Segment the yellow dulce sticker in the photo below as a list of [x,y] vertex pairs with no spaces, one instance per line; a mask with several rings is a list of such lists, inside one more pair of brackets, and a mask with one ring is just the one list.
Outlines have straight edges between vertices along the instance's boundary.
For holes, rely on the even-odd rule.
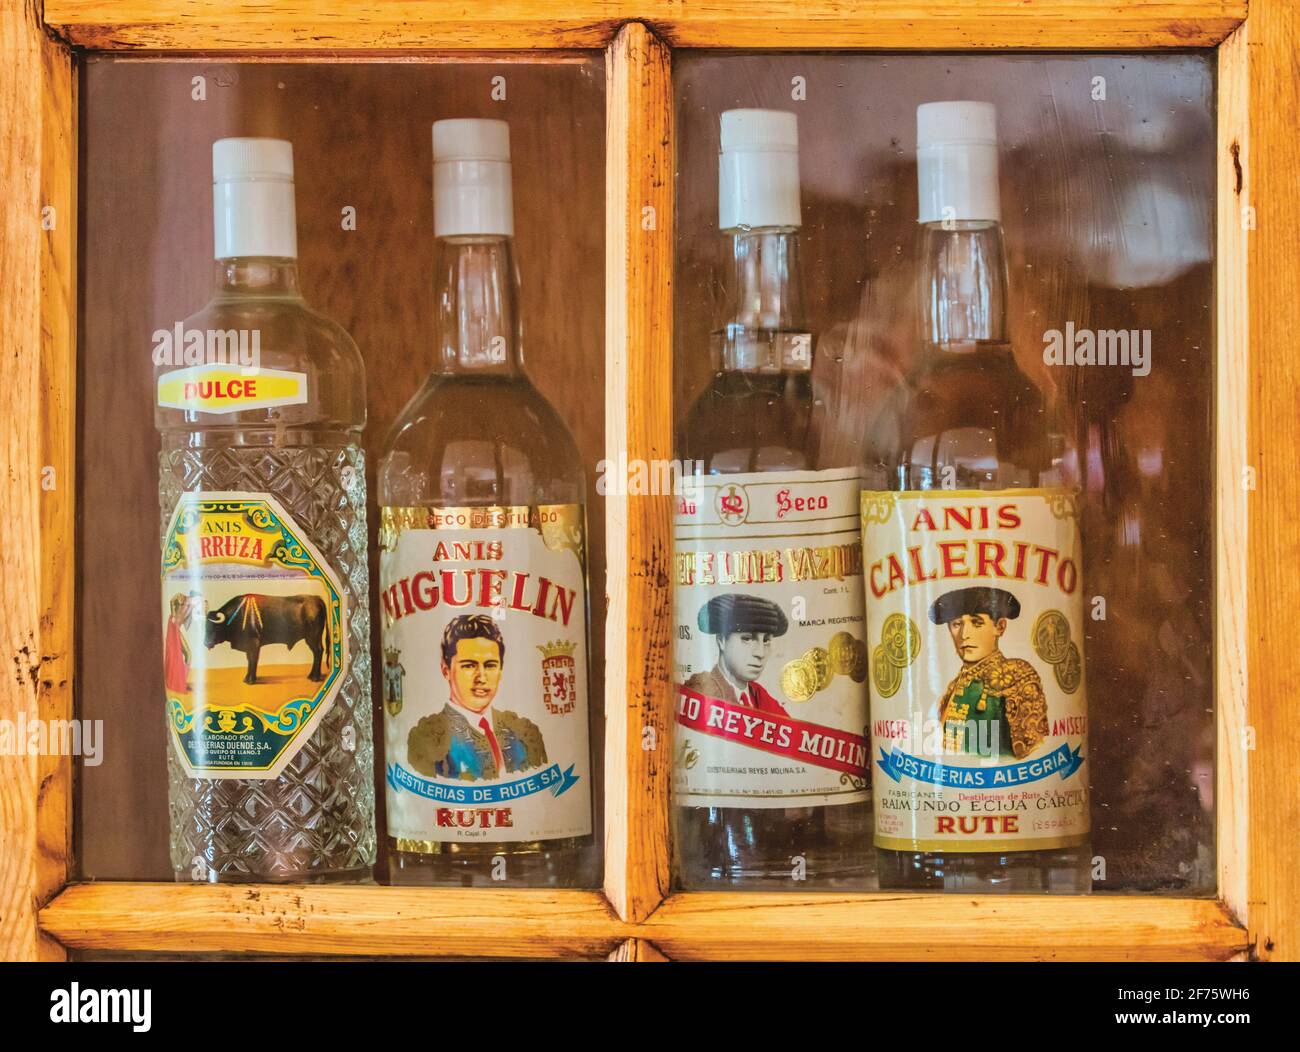
[[261,408],[305,403],[308,397],[306,373],[214,363],[170,371],[158,379],[157,400],[159,406],[208,413],[229,413]]

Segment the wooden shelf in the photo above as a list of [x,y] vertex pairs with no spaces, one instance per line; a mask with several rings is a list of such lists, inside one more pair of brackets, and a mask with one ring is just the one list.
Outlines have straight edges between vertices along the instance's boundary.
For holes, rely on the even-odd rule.
[[973,896],[916,894],[690,893],[671,896],[641,924],[623,922],[598,892],[344,886],[200,885],[93,883],[67,886],[39,915],[42,929],[65,946],[77,950],[232,952],[315,954],[600,958],[616,954],[627,939],[643,941],[674,960],[1229,960],[1247,954],[1247,933],[1214,900],[1105,896]]
[[671,959],[798,960],[1025,960],[1228,960],[1246,953],[1248,937],[1219,902],[1207,899],[1158,899],[1140,896],[990,896],[902,893],[857,894],[715,893],[682,894],[668,899],[639,931]]
[[600,958],[606,956],[634,932],[619,921],[599,892],[318,885],[196,885],[101,882],[69,885],[40,914],[42,928],[67,947],[86,950],[244,952],[319,954]]

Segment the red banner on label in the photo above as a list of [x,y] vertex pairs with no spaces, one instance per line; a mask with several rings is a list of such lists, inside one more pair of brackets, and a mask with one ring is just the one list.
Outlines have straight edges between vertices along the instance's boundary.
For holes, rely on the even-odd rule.
[[676,719],[680,725],[710,735],[793,760],[860,777],[864,776],[868,757],[868,745],[865,737],[831,727],[793,719],[703,695],[679,685]]

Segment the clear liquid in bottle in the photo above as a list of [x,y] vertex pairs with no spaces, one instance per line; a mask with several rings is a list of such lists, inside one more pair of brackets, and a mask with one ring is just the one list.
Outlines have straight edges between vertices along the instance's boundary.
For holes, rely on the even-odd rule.
[[1086,689],[1084,684],[1082,558],[1071,458],[1044,396],[1018,366],[1006,335],[1006,266],[998,203],[995,119],[992,106],[981,103],[934,103],[918,110],[921,234],[922,347],[894,409],[896,444],[866,457],[862,520],[868,623],[872,638],[872,710],[877,863],[880,887],[967,892],[1085,892],[1089,887]]
[[451,120],[434,123],[437,345],[431,375],[398,417],[385,447],[379,473],[381,580],[390,880],[398,884],[587,887],[598,883],[589,739],[585,481],[578,450],[564,421],[531,383],[523,369],[512,234],[508,127],[501,121]]
[[279,140],[235,139],[214,143],[217,292],[204,310],[183,321],[156,351],[163,562],[164,665],[170,742],[168,756],[171,859],[177,879],[210,882],[366,879],[375,860],[365,470],[359,435],[365,423],[364,371],[358,349],[343,328],[306,306],[298,289],[291,144]]
[[679,457],[702,472],[678,502],[675,531],[675,660],[677,679],[673,809],[678,883],[687,889],[864,887],[870,875],[870,807],[867,767],[866,658],[857,508],[860,485],[857,464],[823,463],[819,458],[811,375],[814,341],[803,322],[798,263],[799,216],[797,131],[793,114],[740,110],[722,116],[721,227],[731,238],[732,259],[727,320],[711,337],[710,354],[718,372],[687,414],[677,442]]

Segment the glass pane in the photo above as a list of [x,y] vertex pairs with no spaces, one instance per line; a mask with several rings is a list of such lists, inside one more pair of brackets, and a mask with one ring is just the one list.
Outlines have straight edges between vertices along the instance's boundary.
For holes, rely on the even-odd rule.
[[[1082,634],[1087,736],[1067,727],[1081,698],[1078,635],[1049,640],[1048,623],[1001,608],[981,615],[1006,624],[1000,640],[1008,666],[1026,660],[1047,698],[1049,725],[1017,742],[1017,716],[1002,718],[1017,748],[1002,768],[1081,746],[1091,787],[1088,806],[1047,804],[1047,812],[1090,815],[1091,842],[1074,862],[1010,861],[1045,792],[1066,791],[1060,773],[1025,784],[1027,810],[976,812],[973,792],[957,809],[970,830],[931,825],[924,836],[905,811],[949,799],[954,790],[895,776],[874,761],[877,834],[882,800],[901,844],[948,836],[947,860],[922,885],[1060,887],[1053,868],[1080,863],[1094,891],[1209,895],[1214,891],[1214,550],[1213,412],[1215,159],[1213,54],[677,54],[675,57],[678,186],[674,391],[683,456],[704,459],[703,471],[742,475],[759,471],[830,470],[871,461],[862,450],[893,444],[893,473],[884,491],[1023,486],[1006,451],[1018,447],[1079,487],[1082,580],[1068,627]],[[793,720],[833,723],[827,699],[859,705],[832,730],[858,744],[868,686],[872,755],[916,753],[892,736],[898,699],[915,698],[909,712],[942,721],[968,686],[973,663],[936,626],[955,630],[970,596],[918,607],[910,615],[917,638],[901,635],[895,663],[875,659],[890,646],[869,606],[865,627],[859,616],[836,643],[820,591],[803,594],[812,610],[769,619],[765,666],[753,681]],[[719,805],[724,791],[748,795],[750,805],[784,776],[774,767],[808,760],[769,747],[718,747],[700,718],[686,728],[696,766],[675,771],[698,805],[682,809],[693,853],[686,882],[703,886],[766,883],[791,888],[870,883],[853,858],[852,805],[807,806],[791,794],[782,807]],[[956,99],[993,104],[996,146],[955,147],[931,171],[992,157],[994,205],[1000,204],[1001,238],[983,229],[996,218],[961,200],[918,232],[918,105]],[[706,696],[725,641],[700,604],[712,593],[695,586],[688,602],[678,592],[678,674]],[[797,117],[799,213],[782,218],[782,154],[789,154],[780,120],[720,132],[721,114],[740,107],[784,111]],[[1011,345],[982,372],[949,354],[949,379],[927,388],[919,284],[930,265],[926,321],[956,351]],[[911,466],[899,480],[900,405],[927,405],[947,421],[925,449],[907,448]],[[719,149],[731,135],[724,183],[757,152],[768,158],[741,191],[727,190],[741,237],[720,233]],[[1054,445],[1024,446],[1015,420],[1043,423],[1026,405],[1057,407]],[[698,510],[679,516],[678,584],[683,553],[712,519],[709,474]],[[978,110],[932,125],[928,141],[973,142],[981,137]],[[1009,814],[1013,830],[983,852],[974,876],[961,853]],[[706,786],[699,771],[761,767],[766,773]],[[806,365],[791,356],[792,332],[811,336],[810,391]],[[977,692],[969,700],[1013,708],[1016,688]],[[906,865],[928,866],[943,853],[933,843],[916,847]],[[989,436],[1001,436],[1001,467],[989,458]],[[991,568],[970,585],[1003,585]],[[798,223],[798,275],[788,235]]]
[[[311,368],[266,372],[271,421],[293,436],[298,377],[332,391],[331,420],[364,411],[368,592],[355,596],[348,615],[380,608],[377,489],[393,424],[439,362],[452,371],[461,361],[436,334],[504,332],[487,341],[514,370],[515,322],[523,325],[523,370],[555,413],[522,398],[549,443],[496,441],[519,422],[506,411],[519,389],[492,381],[425,413],[434,432],[445,424],[456,433],[448,448],[405,447],[386,478],[412,510],[446,503],[432,485],[468,485],[462,504],[586,505],[588,579],[604,580],[603,512],[589,497],[603,443],[604,68],[597,52],[547,55],[544,62],[487,55],[395,62],[165,61],[91,56],[81,82],[81,290],[79,714],[104,726],[102,756],[82,770],[76,815],[80,875],[93,879],[200,879],[240,866],[238,844],[216,861],[203,845],[223,840],[223,822],[264,831],[246,839],[248,858],[277,857],[291,879],[327,823],[368,808],[358,752],[373,729],[380,866],[386,834],[383,704],[400,709],[402,690],[383,678],[404,667],[406,720],[437,715],[448,698],[442,625],[400,653],[376,615],[351,649],[352,669],[370,658],[373,727],[345,727],[291,793],[232,793],[215,779],[180,779],[208,787],[177,805],[191,840],[168,856],[168,758],[178,747],[164,715],[164,698],[191,694],[199,667],[211,698],[218,679],[237,694],[241,676],[272,682],[288,645],[313,684],[334,673],[331,587],[322,573],[309,586],[284,571],[243,606],[222,612],[251,594],[230,584],[215,598],[175,588],[176,609],[160,603],[156,356],[164,340],[214,296],[213,143],[227,136],[268,137],[291,141],[301,293],[321,315]],[[550,623],[519,635],[513,611],[483,611],[475,634],[451,640],[453,664],[464,641],[514,640],[489,732],[456,724],[451,734],[503,786],[554,768],[572,745],[578,760],[577,814],[600,783],[603,588],[590,591],[590,632],[583,644],[580,615],[571,642]],[[312,447],[282,456],[276,430],[265,427],[233,452],[186,431],[164,458],[164,497],[175,506],[181,492],[273,488],[292,518],[324,522],[335,507],[333,453]],[[506,229],[461,229],[434,241],[431,123],[451,117],[506,121],[513,185],[514,261],[522,280],[513,300]],[[589,836],[562,858],[545,846],[517,856],[499,841],[521,839],[502,825],[524,805],[505,801],[473,830],[477,854],[450,878],[475,883],[598,883],[599,836]],[[253,149],[227,157],[231,200],[278,175],[248,165],[276,166],[280,154]],[[249,205],[222,238],[283,239],[281,213],[258,214]],[[274,266],[238,264],[220,271],[217,279],[264,293],[283,277]],[[582,646],[588,646],[591,766],[581,742],[584,711],[558,673],[581,676]],[[365,405],[354,409],[360,384],[347,369],[347,341],[330,323],[350,333],[364,359]],[[543,556],[564,563],[581,591],[583,553],[574,543]],[[356,521],[337,511],[332,536],[344,559]],[[501,158],[475,155],[455,167],[469,182]],[[207,377],[207,397],[234,396],[235,374]],[[164,420],[221,424],[228,417],[186,410]],[[324,654],[308,653],[321,609],[327,621]],[[351,460],[336,475],[349,501],[359,475]],[[447,149],[492,148],[462,128]],[[515,450],[494,466],[473,459],[486,448]],[[196,520],[220,533],[219,510],[204,504]],[[453,752],[446,743],[420,763],[431,772]],[[527,516],[505,545],[531,544]],[[168,683],[158,648],[173,620],[168,663]],[[290,619],[298,634],[276,640],[276,617]],[[416,774],[406,784],[423,791],[441,776]],[[233,292],[212,310],[242,311]],[[459,829],[464,810],[451,807],[446,822]],[[495,738],[497,747],[480,757],[475,743]],[[216,724],[204,743],[207,750],[227,728]],[[299,311],[296,332],[318,324]],[[280,257],[246,247],[234,256]],[[554,656],[530,645],[558,642]],[[577,823],[593,828],[589,803]]]

